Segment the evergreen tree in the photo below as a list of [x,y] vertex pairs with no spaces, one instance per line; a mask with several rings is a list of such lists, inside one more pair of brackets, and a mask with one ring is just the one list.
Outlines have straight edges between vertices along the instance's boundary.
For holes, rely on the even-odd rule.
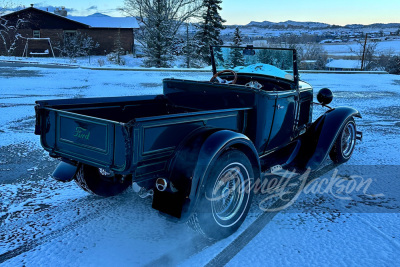
[[139,35],[146,44],[144,51],[145,51],[147,57],[144,62],[145,66],[150,67],[155,67],[159,68],[164,67],[170,67],[169,63],[173,58],[171,51],[173,40],[172,36],[174,35],[172,31],[172,25],[174,22],[170,20],[166,20],[165,15],[167,8],[167,1],[161,0],[156,0],[152,3],[153,5],[149,10],[147,18],[142,20],[148,24],[147,28],[143,28],[143,32]]
[[183,48],[182,47],[182,51],[185,61],[183,65],[182,63],[182,67],[191,68],[196,68],[203,67],[203,63],[199,57],[197,53],[198,51],[197,52],[198,43],[196,39],[194,39],[194,35],[192,32],[192,26],[188,23],[186,23],[186,36]]
[[107,55],[108,60],[115,63],[119,65],[125,65],[125,60],[120,56],[124,55],[125,52],[122,46],[120,29],[119,28],[116,37],[115,35],[114,44],[114,48],[112,52],[111,53]]
[[202,21],[200,24],[200,29],[197,34],[196,38],[199,42],[198,55],[209,65],[211,61],[209,49],[210,45],[218,45],[222,44],[222,40],[220,38],[220,31],[225,28],[222,24],[226,21],[221,18],[219,12],[221,9],[220,5],[222,2],[222,0],[203,0],[203,8]]
[[[244,66],[244,64],[243,49],[236,48],[232,48],[230,54],[229,59],[230,57],[230,67],[233,68],[237,66]],[[242,38],[240,34],[240,31],[238,27],[236,27],[234,34],[234,36],[232,46],[235,47],[240,46],[242,43]]]

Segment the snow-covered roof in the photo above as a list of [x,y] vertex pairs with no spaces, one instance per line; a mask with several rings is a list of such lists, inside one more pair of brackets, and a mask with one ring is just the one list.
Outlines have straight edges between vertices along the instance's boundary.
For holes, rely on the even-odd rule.
[[88,26],[92,28],[134,28],[138,29],[139,27],[138,23],[135,17],[112,17],[104,14],[98,13],[93,14],[88,16],[69,16],[65,17],[56,13],[47,11],[33,7],[29,7],[14,12],[8,13],[6,16],[19,13],[28,10],[32,10],[37,11],[48,14],[64,19],[80,23]]
[[139,28],[138,22],[137,22],[136,18],[132,17],[113,17],[99,13],[95,13],[95,14],[88,16],[67,16],[68,19],[72,20],[88,25],[93,28]]
[[328,68],[333,68],[350,69],[360,69],[361,67],[361,62],[358,60],[349,60],[340,59],[336,60],[333,60],[325,65]]

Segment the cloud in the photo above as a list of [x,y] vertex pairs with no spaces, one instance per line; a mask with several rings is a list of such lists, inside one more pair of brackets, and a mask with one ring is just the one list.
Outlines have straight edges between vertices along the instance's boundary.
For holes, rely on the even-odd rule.
[[[39,4],[34,4],[34,6],[35,8],[50,12],[54,12],[57,8],[60,9],[61,9],[61,6],[44,5],[41,5],[41,3],[37,3]],[[76,12],[77,10],[78,9],[65,7],[65,10],[68,12]]]
[[[61,6],[58,6],[46,5],[43,3],[37,3],[33,4],[33,6],[38,9],[50,12],[54,12],[57,8],[61,9]],[[11,7],[6,8],[3,10],[7,13],[9,13],[17,11],[30,7],[30,5],[19,5],[21,6]],[[68,8],[66,7],[67,12],[75,12],[79,10],[72,8]]]
[[[96,5],[92,5],[92,6],[79,10],[74,8],[65,7],[65,8],[68,13],[68,15],[81,16],[86,16],[90,14],[96,13],[100,13],[112,16],[121,16],[121,12],[119,8],[101,9]],[[57,8],[61,9],[61,6],[57,6],[49,5],[43,2],[37,2],[39,3],[34,3],[34,7],[41,10],[47,11],[53,13]],[[21,6],[14,7],[10,7],[5,9],[1,12],[0,13],[6,14],[21,10],[22,9],[30,7],[30,5],[26,5],[26,6],[21,5]]]
[[98,7],[96,6],[91,6],[85,10],[89,12],[92,11],[97,11]]
[[20,7],[3,7],[5,8],[1,8],[0,11],[1,11],[0,13],[1,15],[1,12],[8,13],[9,13],[21,10],[22,9],[24,8]]

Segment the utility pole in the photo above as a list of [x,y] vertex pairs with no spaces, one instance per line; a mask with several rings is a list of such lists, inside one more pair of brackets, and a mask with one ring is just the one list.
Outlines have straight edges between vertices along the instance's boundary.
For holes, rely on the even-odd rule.
[[186,23],[186,40],[187,38],[186,43],[186,60],[187,68],[190,68],[190,54],[192,54],[188,51],[191,51],[192,48],[190,43],[189,28],[189,23]]
[[365,53],[367,41],[368,33],[366,33],[365,38],[365,40],[363,50],[361,65],[361,71],[365,70],[364,69],[364,65]]

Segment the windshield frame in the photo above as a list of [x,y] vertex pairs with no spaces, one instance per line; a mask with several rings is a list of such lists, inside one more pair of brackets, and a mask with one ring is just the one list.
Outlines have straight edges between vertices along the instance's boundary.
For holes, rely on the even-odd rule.
[[[295,49],[286,48],[282,48],[262,47],[253,47],[252,45],[242,46],[224,46],[216,45],[214,46],[210,46],[211,59],[212,67],[212,71],[214,75],[218,72],[217,71],[214,54],[214,48],[225,48],[240,49],[244,49],[271,50],[292,51],[293,57],[293,80],[290,82],[294,82],[297,86],[299,81],[299,76],[297,64],[297,54]],[[287,81],[291,81],[286,79],[285,79]],[[270,76],[273,77],[275,76]]]

